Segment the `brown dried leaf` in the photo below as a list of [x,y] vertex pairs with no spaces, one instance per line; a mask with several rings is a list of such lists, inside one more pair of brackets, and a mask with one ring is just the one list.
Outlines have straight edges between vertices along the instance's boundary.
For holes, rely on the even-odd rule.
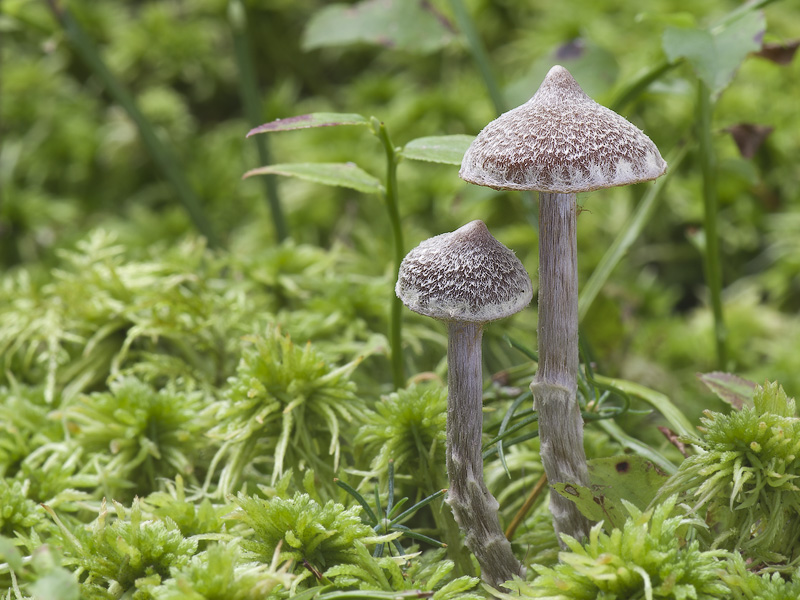
[[765,43],[760,51],[754,52],[754,55],[783,66],[789,65],[792,61],[800,45],[800,40],[795,40],[785,43]]
[[731,134],[742,156],[747,159],[751,159],[774,129],[770,126],[746,123],[741,123],[724,129]]

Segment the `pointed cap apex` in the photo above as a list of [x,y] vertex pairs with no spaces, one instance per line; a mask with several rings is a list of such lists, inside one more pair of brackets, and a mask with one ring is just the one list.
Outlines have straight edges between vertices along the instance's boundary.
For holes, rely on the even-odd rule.
[[528,102],[500,116],[484,128],[465,153],[459,175],[464,181],[497,189],[534,190],[546,192],[573,193],[640,182],[657,178],[665,172],[667,166],[655,145],[643,132],[618,114],[598,104],[587,95],[564,67],[556,65],[549,72],[536,93]]
[[493,237],[484,223],[476,220],[452,232],[439,235],[424,241],[405,256],[400,266],[395,293],[407,307],[413,311],[439,320],[484,323],[507,317],[523,309],[532,300],[532,283],[522,264],[513,252]]

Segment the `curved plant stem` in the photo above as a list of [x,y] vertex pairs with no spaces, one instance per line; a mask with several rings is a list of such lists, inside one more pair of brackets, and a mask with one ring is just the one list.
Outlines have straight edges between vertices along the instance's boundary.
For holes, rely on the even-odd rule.
[[462,0],[450,0],[450,4],[459,29],[465,36],[467,44],[480,73],[493,104],[497,115],[506,111],[505,101],[491,69],[488,56],[472,19]]
[[[372,117],[372,123],[373,131],[383,145],[387,161],[385,200],[393,233],[394,249],[394,272],[398,273],[405,254],[404,243],[398,204],[397,168],[399,157],[392,143],[385,124]],[[404,382],[402,355],[402,301],[392,292],[392,299],[390,319],[390,338],[392,375],[394,388],[400,388]],[[391,285],[394,291],[394,278]]]
[[651,84],[676,67],[684,61],[679,59],[672,63],[665,59],[661,61],[642,73],[625,86],[614,101],[610,104],[610,108],[616,112],[620,112],[643,93]]
[[668,158],[669,169],[666,175],[662,177],[650,187],[631,216],[604,255],[579,293],[578,312],[579,321],[582,321],[600,291],[613,271],[649,222],[655,211],[663,189],[684,159],[688,150],[688,146],[683,146],[672,153]]
[[547,479],[546,474],[542,474],[527,497],[522,506],[514,517],[509,525],[506,529],[505,534],[506,538],[510,540],[512,539],[518,526],[521,524],[528,513],[534,505],[544,489],[547,483]]
[[448,398],[447,421],[447,469],[450,485],[446,501],[451,507],[456,521],[464,532],[466,544],[475,556],[481,567],[481,577],[489,585],[501,590],[502,584],[516,576],[524,576],[524,568],[515,557],[499,523],[498,510],[499,504],[486,487],[483,476],[483,462],[481,454],[482,419],[482,394],[481,323],[449,322],[448,327]]
[[704,221],[705,242],[704,247],[704,262],[706,279],[709,290],[709,296],[714,322],[714,333],[718,368],[725,369],[727,361],[726,343],[727,333],[724,321],[721,293],[722,282],[717,225],[718,202],[716,184],[716,158],[713,147],[711,125],[714,101],[710,89],[702,80],[698,80],[697,119],[697,131],[703,187]]
[[[241,0],[230,0],[228,13],[233,35],[235,55],[239,71],[240,92],[246,116],[252,127],[260,125],[263,121],[260,108],[259,93],[256,75],[252,60],[250,40],[248,35],[246,9]],[[282,243],[288,236],[288,229],[277,189],[276,176],[272,175],[267,175],[262,178],[264,182],[267,199],[270,209],[277,241]],[[255,138],[261,165],[269,165],[271,161],[267,137],[262,135]]]
[[72,46],[83,61],[99,79],[113,98],[127,113],[138,129],[143,143],[158,169],[171,184],[198,231],[206,238],[210,246],[218,246],[218,240],[202,208],[199,200],[184,175],[177,158],[170,149],[158,138],[152,125],[139,109],[134,99],[104,63],[95,46],[65,6],[53,0],[48,0],[49,7],[62,26]]

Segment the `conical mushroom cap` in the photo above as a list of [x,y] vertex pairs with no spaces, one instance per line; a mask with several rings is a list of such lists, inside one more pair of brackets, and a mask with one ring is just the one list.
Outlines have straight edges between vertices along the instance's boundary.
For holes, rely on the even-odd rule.
[[640,182],[657,178],[665,172],[667,166],[653,142],[638,128],[613,111],[598,104],[586,95],[568,71],[560,66],[553,66],[534,96],[525,104],[505,113],[487,125],[472,143],[464,156],[459,176],[467,182],[499,189],[573,193]]
[[532,300],[532,285],[526,270],[513,252],[493,237],[482,221],[476,220],[450,233],[441,234],[424,241],[410,252],[401,263],[395,293],[409,309],[427,316],[446,321],[489,322],[509,316],[523,309]]

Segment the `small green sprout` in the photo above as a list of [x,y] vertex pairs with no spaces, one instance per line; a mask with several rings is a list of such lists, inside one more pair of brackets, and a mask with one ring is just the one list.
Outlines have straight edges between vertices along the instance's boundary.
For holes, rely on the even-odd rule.
[[[386,536],[394,532],[400,532],[407,537],[430,544],[437,547],[444,548],[446,544],[427,536],[411,530],[401,523],[423,507],[443,496],[447,490],[443,489],[430,495],[404,511],[399,513],[402,506],[409,500],[405,497],[394,503],[394,464],[390,459],[388,469],[388,493],[386,509],[382,508],[377,485],[375,486],[374,495],[376,510],[372,509],[362,494],[345,482],[335,478],[336,484],[353,496],[364,509],[367,518],[375,533],[379,535]],[[407,552],[396,538],[389,542],[377,543],[372,555],[377,558],[382,557],[385,547],[394,548],[397,552],[399,557]]]
[[288,589],[295,576],[288,572],[290,562],[279,563],[277,557],[280,549],[276,549],[275,557],[271,563],[257,565],[242,562],[238,545],[234,542],[229,544],[213,544],[205,551],[193,557],[187,565],[173,572],[173,577],[150,591],[154,600],[260,600],[266,598],[276,598],[269,594],[276,588]]

